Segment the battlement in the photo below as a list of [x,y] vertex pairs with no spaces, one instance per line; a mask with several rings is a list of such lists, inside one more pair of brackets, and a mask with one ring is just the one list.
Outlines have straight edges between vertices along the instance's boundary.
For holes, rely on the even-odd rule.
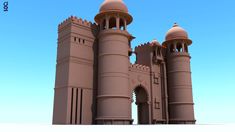
[[135,51],[138,52],[150,50],[153,46],[158,45],[156,46],[161,46],[162,47],[162,45],[161,45],[157,42],[158,43],[154,42],[146,42],[148,43],[141,44],[135,47]]
[[150,42],[146,42],[148,43],[141,44],[135,47],[135,51],[137,52],[144,51],[151,49],[152,45]]
[[76,24],[89,28],[92,28],[98,26],[96,24],[86,20],[80,19],[82,18],[78,18],[75,16],[71,16],[65,20],[61,23],[60,23],[58,27],[60,28],[58,29],[61,29],[69,24],[73,23]]
[[150,72],[150,68],[148,66],[137,64],[130,64],[129,69],[130,67],[130,70],[140,71],[145,72]]

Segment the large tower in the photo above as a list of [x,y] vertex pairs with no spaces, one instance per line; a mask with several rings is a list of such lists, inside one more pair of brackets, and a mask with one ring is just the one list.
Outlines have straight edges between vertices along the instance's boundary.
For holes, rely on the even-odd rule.
[[127,25],[132,22],[132,16],[128,13],[128,9],[122,0],[105,0],[101,6],[99,14],[96,15],[95,20],[100,26],[100,31],[98,37],[99,42],[98,61],[98,82],[97,105],[97,113],[96,124],[131,124],[131,100],[129,86],[129,57],[128,52],[130,47],[130,43],[132,36],[128,33],[127,29]]
[[94,100],[93,95],[96,83],[95,72],[96,63],[95,59],[96,47],[96,33],[98,29],[96,25],[91,23],[75,17],[70,17],[60,24],[58,28],[58,39],[57,56],[56,75],[54,101],[53,124],[92,124],[94,107],[93,100]]
[[191,74],[190,65],[190,55],[188,51],[188,47],[192,42],[188,37],[188,36],[187,32],[176,24],[174,24],[174,26],[167,32],[166,36],[166,40],[163,44],[167,49],[167,65],[168,89],[169,101],[168,99],[169,105],[169,123],[176,124],[193,124],[195,123],[193,103],[192,88]]

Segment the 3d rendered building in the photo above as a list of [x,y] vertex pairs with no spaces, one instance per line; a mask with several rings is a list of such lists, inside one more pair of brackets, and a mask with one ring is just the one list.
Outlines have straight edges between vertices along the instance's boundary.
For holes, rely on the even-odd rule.
[[[54,103],[53,120],[53,124],[132,124],[133,119],[131,114],[132,94],[134,92],[136,96],[136,104],[138,107],[138,124],[195,124],[192,90],[190,64],[190,56],[188,52],[188,47],[192,42],[188,37],[187,32],[176,24],[167,32],[165,41],[161,46],[156,40],[136,47],[133,52],[131,48],[131,42],[134,37],[128,33],[127,27],[132,21],[132,16],[128,13],[128,9],[122,0],[105,0],[101,7],[99,12],[95,17],[95,24],[74,17],[70,17],[59,25],[58,34],[59,32],[58,41],[56,75]],[[136,53],[136,60],[135,64],[131,64],[129,58],[132,53]]]

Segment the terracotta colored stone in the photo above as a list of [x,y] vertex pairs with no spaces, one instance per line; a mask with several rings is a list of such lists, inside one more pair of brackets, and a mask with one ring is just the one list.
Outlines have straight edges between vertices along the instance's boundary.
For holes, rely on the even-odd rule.
[[[132,124],[133,120],[131,115],[132,93],[134,92],[136,96],[136,104],[138,107],[138,124],[195,124],[192,91],[192,87],[190,65],[190,56],[188,52],[188,47],[192,42],[188,37],[187,31],[175,24],[167,33],[166,40],[162,45],[156,40],[137,46],[133,52],[131,48],[131,42],[134,37],[128,33],[127,27],[132,21],[132,16],[128,13],[128,9],[122,0],[105,0],[95,18],[96,24],[78,18],[73,16],[67,19],[58,26],[58,42],[54,104],[53,119],[53,124]],[[132,53],[136,53],[136,63],[131,65],[129,57]]]

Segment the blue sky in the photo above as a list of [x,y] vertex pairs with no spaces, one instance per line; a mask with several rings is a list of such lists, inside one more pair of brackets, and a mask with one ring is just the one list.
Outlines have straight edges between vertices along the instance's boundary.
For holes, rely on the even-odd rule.
[[[74,15],[90,21],[94,22],[94,17],[97,13],[102,0],[23,0],[18,1],[14,0],[8,0],[9,4],[9,11],[4,13],[2,4],[6,0],[0,0],[0,123],[30,123],[51,124],[52,119],[53,101],[55,74],[56,54],[57,40],[57,25],[69,16]],[[155,39],[163,43],[165,34],[170,27],[176,22],[188,31],[190,37],[194,42],[189,48],[192,57],[191,61],[191,65],[193,84],[193,90],[195,106],[195,114],[198,124],[235,123],[235,76],[235,45],[234,41],[235,37],[235,1],[231,0],[182,0],[178,1],[172,0],[124,0],[128,7],[134,19],[133,23],[128,28],[129,32],[137,38],[132,43],[132,47],[145,42]]]

